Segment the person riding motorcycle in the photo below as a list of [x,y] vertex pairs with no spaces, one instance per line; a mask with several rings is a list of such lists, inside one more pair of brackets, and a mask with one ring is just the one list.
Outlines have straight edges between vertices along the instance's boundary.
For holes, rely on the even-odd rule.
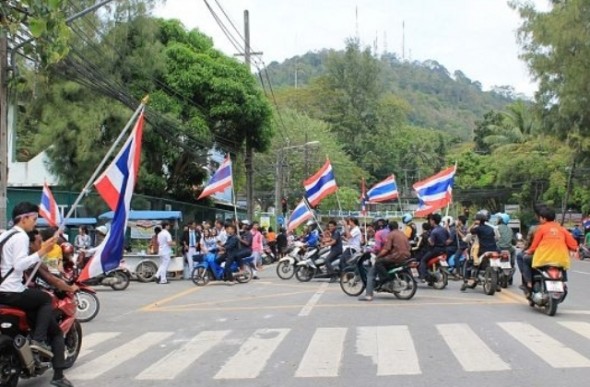
[[[411,257],[409,239],[398,228],[398,223],[395,221],[391,221],[388,226],[390,230],[385,244],[376,258],[375,264],[368,270],[367,279],[366,295],[359,298],[360,301],[373,301],[373,296],[374,288],[380,286],[389,280],[388,270],[392,266],[406,261]],[[379,276],[379,282],[376,284],[376,276]]]
[[378,219],[375,223],[374,227],[376,231],[374,241],[374,245],[372,251],[374,254],[378,254],[381,250],[385,244],[388,235],[390,230],[386,223],[384,219]]
[[316,221],[311,220],[307,222],[308,232],[303,238],[302,240],[307,246],[311,247],[315,247],[318,245],[320,237]]
[[[493,227],[486,223],[489,219],[489,212],[486,210],[481,210],[476,214],[475,221],[469,230],[472,235],[477,236],[478,245],[477,256],[480,257],[484,254],[490,252],[498,252],[499,250],[496,243],[497,239],[497,232]],[[469,273],[465,273],[464,282],[461,287],[461,291],[465,291],[469,287],[474,287],[476,282],[473,276],[473,270]]]
[[340,233],[337,229],[337,222],[334,220],[330,220],[328,223],[328,232],[330,233],[330,237],[323,240],[322,243],[325,246],[330,246],[330,252],[325,261],[327,272],[330,276],[330,282],[336,282],[336,274],[332,266],[332,262],[339,258],[343,254],[342,238]]
[[413,218],[412,214],[407,213],[402,216],[402,221],[405,226],[404,229],[404,233],[408,239],[408,240],[412,242],[415,238],[417,233],[416,225],[412,222]]
[[512,267],[514,267],[515,259],[515,249],[513,245],[516,241],[515,242],[514,232],[508,225],[510,221],[510,215],[503,213],[498,215],[498,228],[499,238],[497,243],[499,250],[506,250],[510,252],[510,262]]
[[571,234],[563,227],[559,223],[555,222],[555,210],[548,206],[544,205],[539,205],[534,209],[541,225],[536,230],[532,244],[526,251],[524,258],[523,270],[522,274],[526,283],[525,293],[530,294],[532,290],[532,269],[545,266],[554,266],[562,268],[564,271],[563,281],[567,281],[567,271],[570,266],[570,260],[569,251],[576,251],[577,247],[577,243]]
[[433,214],[430,218],[430,225],[432,226],[432,230],[430,233],[429,242],[430,248],[421,258],[419,269],[421,282],[425,282],[428,275],[428,261],[433,258],[446,252],[447,244],[449,237],[449,232],[440,225],[442,219],[440,214]]

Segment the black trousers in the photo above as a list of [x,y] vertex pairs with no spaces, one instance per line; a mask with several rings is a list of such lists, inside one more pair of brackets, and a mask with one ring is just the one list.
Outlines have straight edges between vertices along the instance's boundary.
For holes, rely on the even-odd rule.
[[419,267],[420,277],[421,279],[425,279],[428,273],[428,268],[427,264],[430,259],[442,254],[446,252],[446,248],[444,247],[440,247],[434,246],[422,256]]
[[333,262],[339,258],[342,254],[342,252],[335,252],[331,251],[326,258],[326,262],[325,263],[327,271],[327,274],[334,275],[335,271],[332,265],[332,261]]
[[63,369],[65,361],[65,347],[63,334],[55,318],[51,301],[51,297],[45,292],[38,289],[27,289],[22,292],[0,292],[0,303],[6,305],[23,309],[26,313],[33,326],[33,331],[30,339],[41,342],[47,342],[48,335],[50,339],[49,343],[54,354],[52,361],[54,369]]
[[375,270],[378,277],[379,277],[380,283],[384,283],[388,281],[389,280],[389,276],[388,272],[394,265],[395,267],[396,262],[391,260],[380,258],[382,259],[377,259],[374,266],[375,266]]

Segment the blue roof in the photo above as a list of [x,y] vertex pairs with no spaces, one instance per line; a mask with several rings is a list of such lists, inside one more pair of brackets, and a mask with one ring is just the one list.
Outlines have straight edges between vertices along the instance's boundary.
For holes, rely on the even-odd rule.
[[[94,225],[98,222],[96,218],[70,218],[66,220],[65,225],[68,226],[77,226],[90,225]],[[49,225],[45,218],[39,217],[37,220],[37,226],[42,227],[49,227]]]
[[[182,219],[182,211],[139,211],[131,210],[129,216],[129,220],[157,220]],[[99,215],[99,219],[113,219],[114,211],[110,211]]]

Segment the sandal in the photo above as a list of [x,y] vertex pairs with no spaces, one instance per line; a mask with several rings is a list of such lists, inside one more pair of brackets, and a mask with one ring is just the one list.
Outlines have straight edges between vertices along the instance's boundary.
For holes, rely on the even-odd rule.
[[369,302],[373,301],[373,296],[363,296],[358,298],[359,301],[364,301]]

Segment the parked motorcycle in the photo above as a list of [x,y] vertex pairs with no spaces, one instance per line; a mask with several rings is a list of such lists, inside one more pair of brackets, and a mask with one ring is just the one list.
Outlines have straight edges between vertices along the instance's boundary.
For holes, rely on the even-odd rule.
[[[220,265],[217,261],[216,249],[213,249],[203,256],[198,256],[194,258],[195,262],[191,278],[194,284],[198,286],[205,286],[211,281],[219,281],[224,279],[224,274],[225,262]],[[233,278],[240,283],[248,283],[253,277],[253,257],[242,258],[244,269],[243,274],[237,274],[240,270],[237,262],[232,262],[231,270],[234,275]]]
[[[419,263],[412,259],[395,266],[388,271],[388,281],[379,286],[374,289],[375,292],[384,292],[393,294],[397,299],[407,300],[412,299],[417,290],[417,284],[415,278],[419,276],[417,268]],[[364,253],[356,258],[354,267],[350,266],[344,271],[340,277],[340,286],[344,293],[350,296],[356,297],[363,293],[367,284],[367,273],[373,263],[375,256],[369,253]]]
[[564,281],[564,273],[562,268],[551,266],[546,266],[541,268],[533,269],[533,287],[532,292],[528,298],[530,307],[537,306],[543,308],[546,314],[550,316],[554,316],[557,310],[558,304],[564,301],[568,293],[566,284]]
[[306,249],[304,243],[299,241],[293,243],[288,254],[279,260],[277,265],[276,270],[278,277],[284,280],[291,279],[295,274],[296,264],[302,260],[305,255]]
[[[31,345],[30,339],[31,327],[24,311],[17,308],[2,306],[0,310],[0,386],[16,387],[20,378],[30,378],[42,375],[52,367],[51,362],[53,354],[46,350]],[[54,310],[60,327],[64,334],[65,344],[65,368],[71,368],[79,355],[82,342],[82,331],[80,323],[76,319],[76,303],[74,294],[55,291],[57,292],[47,292],[51,295]]]

